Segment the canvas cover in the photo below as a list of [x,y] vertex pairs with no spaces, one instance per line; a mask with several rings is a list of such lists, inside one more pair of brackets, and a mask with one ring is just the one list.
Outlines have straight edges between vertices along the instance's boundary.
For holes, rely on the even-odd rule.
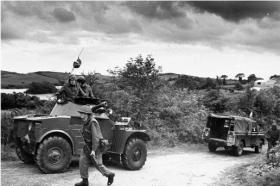
[[240,119],[242,120],[235,120],[235,126],[234,128],[235,132],[243,133],[246,132],[251,131],[252,127],[252,122],[248,121],[244,119]]

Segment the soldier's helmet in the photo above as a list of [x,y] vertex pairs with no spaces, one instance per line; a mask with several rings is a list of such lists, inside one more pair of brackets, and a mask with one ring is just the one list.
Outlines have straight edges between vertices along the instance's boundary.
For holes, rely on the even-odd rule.
[[100,113],[104,113],[108,110],[106,109],[107,107],[108,106],[106,101],[105,101],[103,102],[98,105],[92,107],[91,110],[93,113],[102,114]]
[[69,81],[72,80],[76,80],[76,76],[72,74],[68,76],[70,77],[68,79]]
[[88,114],[92,114],[92,112],[91,107],[87,105],[82,105],[84,106],[80,107],[81,108],[77,111],[80,113]]
[[86,82],[85,77],[84,76],[80,76],[79,78],[78,76],[77,82],[81,83],[82,84]]

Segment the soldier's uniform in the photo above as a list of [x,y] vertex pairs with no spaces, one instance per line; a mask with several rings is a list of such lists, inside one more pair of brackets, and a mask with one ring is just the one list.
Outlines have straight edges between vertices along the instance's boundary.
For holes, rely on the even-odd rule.
[[[90,115],[89,116],[88,121],[84,124],[81,132],[82,132],[84,139],[85,143],[86,143],[83,150],[82,150],[79,162],[79,168],[81,177],[83,181],[75,185],[80,186],[86,185],[89,183],[85,183],[83,182],[88,182],[88,170],[89,166],[93,163],[99,172],[104,176],[108,177],[108,181],[107,185],[111,185],[113,181],[114,175],[114,173],[113,173],[104,166],[102,160],[102,153],[100,147],[100,139],[104,139],[103,138],[99,124],[97,120]],[[91,151],[95,151],[95,156],[90,156]]]
[[[102,152],[100,151],[99,144],[100,139],[104,139],[103,138],[100,127],[96,119],[94,118],[90,118],[90,120],[84,125],[83,126],[82,132],[84,137],[85,142],[86,142],[88,147],[90,147],[90,152],[91,150],[95,151],[95,156],[97,163],[97,167],[96,167],[102,174],[104,176],[109,177],[107,176],[114,174],[106,168],[103,164],[102,159]],[[80,173],[82,178],[88,178],[88,168],[91,163],[91,156],[90,158],[88,153],[87,155],[83,149],[79,163]]]
[[[76,80],[75,76],[71,75],[69,78],[67,83],[59,90],[58,94],[64,99],[68,101],[72,101],[78,94],[78,89],[76,84]],[[70,81],[75,81],[75,84],[71,84]]]
[[94,98],[93,93],[91,87],[87,84],[83,84],[82,86],[81,84],[79,91],[78,96],[87,97],[89,97]]
[[87,97],[94,98],[94,97],[91,87],[87,84],[84,76],[80,76],[82,77],[79,77],[77,81],[80,85],[79,87],[78,96],[85,97]]
[[266,133],[266,137],[268,142],[267,157],[269,156],[269,152],[271,148],[273,148],[276,144],[276,143],[279,139],[280,135],[280,131],[278,130],[276,125],[274,124],[273,124],[270,130]]

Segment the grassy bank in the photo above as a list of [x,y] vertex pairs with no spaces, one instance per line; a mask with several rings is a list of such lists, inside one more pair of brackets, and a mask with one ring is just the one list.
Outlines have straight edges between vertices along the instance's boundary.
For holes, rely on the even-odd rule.
[[269,158],[266,157],[266,153],[264,152],[259,156],[251,163],[240,165],[236,167],[230,169],[226,171],[223,175],[220,180],[217,181],[217,185],[222,186],[234,185],[237,186],[279,186],[280,184],[280,146],[279,146],[277,147],[276,147],[274,152],[272,153],[271,154]]

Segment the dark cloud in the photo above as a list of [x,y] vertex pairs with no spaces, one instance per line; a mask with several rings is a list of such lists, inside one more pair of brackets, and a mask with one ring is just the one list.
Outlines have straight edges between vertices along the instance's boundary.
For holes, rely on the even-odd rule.
[[258,47],[272,51],[280,51],[279,41],[280,19],[280,15],[279,11],[280,2],[169,2],[148,1],[134,2],[97,2],[85,1],[65,2],[59,1],[55,2],[51,1],[45,2],[2,2],[1,14],[2,24],[1,35],[3,40],[24,40],[34,42],[60,43],[74,44],[82,41],[87,38],[109,38],[108,41],[120,41],[115,38],[129,38],[130,34],[135,38],[151,41],[158,42],[189,44],[197,44],[210,45],[217,48],[227,47],[244,46]]
[[124,4],[133,11],[148,18],[161,19],[170,19],[174,18],[183,17],[185,16],[185,12],[180,9],[180,5],[181,7],[183,4],[179,2],[171,2],[165,1],[161,2],[159,1],[153,2],[147,1],[143,1],[137,2],[134,1],[130,2],[125,2]]
[[75,15],[71,12],[63,8],[55,8],[53,12],[54,17],[61,22],[70,22],[75,20]]
[[274,1],[196,1],[194,2],[189,2],[189,4],[201,11],[206,11],[220,16],[227,20],[233,21],[237,22],[243,19],[250,18],[262,18],[268,15],[272,15],[280,10],[280,2]]
[[6,28],[2,28],[1,31],[1,40],[7,40],[5,41],[16,39],[20,39],[22,36],[22,34],[18,32],[13,29]]

